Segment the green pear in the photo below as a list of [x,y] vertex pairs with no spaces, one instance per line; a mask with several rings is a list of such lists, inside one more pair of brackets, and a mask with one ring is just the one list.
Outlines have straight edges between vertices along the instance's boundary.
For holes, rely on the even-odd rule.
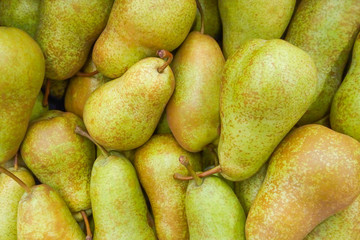
[[311,124],[293,130],[281,143],[271,157],[265,179],[248,215],[245,228],[247,240],[259,239],[263,240],[284,239],[302,240],[320,223],[327,218],[343,210],[355,200],[360,193],[360,143],[353,138],[334,131],[321,125]]
[[170,128],[167,120],[166,111],[164,111],[163,114],[162,114],[158,124],[156,128],[155,133],[160,134],[164,134],[171,133],[171,129]]
[[47,184],[56,190],[64,200],[72,212],[76,212],[90,208],[90,178],[92,166],[95,159],[95,148],[93,143],[83,137],[78,135],[74,132],[76,126],[80,126],[81,128],[85,129],[84,125],[81,119],[74,114],[55,110],[50,110],[35,121],[30,125],[21,147],[21,154],[25,163],[41,182]]
[[320,90],[317,98],[301,119],[298,124],[301,125],[312,123],[324,117],[329,111],[333,97],[342,80],[342,74],[357,34],[360,28],[360,1],[356,0],[345,0],[341,1],[335,0],[302,0],[289,27],[285,40],[291,43],[307,52],[314,60],[318,70],[318,77],[323,86]]
[[[21,198],[25,192],[23,188],[10,177],[3,173],[0,176],[0,235],[1,240],[17,240],[17,219],[18,205]],[[35,184],[34,179],[27,169],[21,168],[16,169],[12,167],[7,170],[19,178],[29,187],[33,186]]]
[[[144,144],[151,136],[155,130],[164,109],[174,90],[175,80],[172,72],[163,59],[150,57],[142,60],[134,65],[121,77],[106,83],[94,91],[87,100],[84,109],[83,116],[84,122],[88,131],[92,138],[107,149],[121,151],[134,149]],[[158,72],[157,68],[167,66],[162,72]]]
[[139,179],[146,193],[149,198],[154,217],[156,232],[159,239],[164,240],[172,240],[189,239],[189,234],[185,211],[185,202],[186,190],[188,185],[188,181],[180,181],[173,178],[174,173],[178,173],[186,175],[187,171],[179,162],[179,157],[184,156],[188,158],[190,163],[196,171],[201,170],[200,161],[200,155],[197,153],[191,153],[182,149],[171,134],[154,135],[145,145],[137,149],[135,156],[134,165],[138,174]]
[[269,39],[280,38],[283,34],[290,21],[295,6],[296,0],[275,0],[271,1],[255,0],[250,1],[244,0],[219,0],[219,8],[223,29],[223,50],[226,58],[230,57],[238,48],[248,40],[260,38],[261,39]]
[[339,88],[336,93],[333,100],[330,114],[330,118],[331,126],[334,130],[348,135],[360,141],[360,92],[360,63],[358,62],[360,57],[360,36],[359,34],[354,46],[353,51],[352,59],[350,68],[344,80]]
[[32,110],[43,81],[45,69],[44,57],[37,43],[26,33],[19,29],[8,27],[0,27],[0,53],[1,57],[0,64],[0,87],[1,91],[0,114],[0,163],[10,160],[17,152],[21,142],[24,138]]
[[220,88],[223,66],[224,68],[225,60],[217,42],[211,37],[198,32],[191,32],[177,52],[171,65],[176,81],[175,90],[166,108],[167,119],[171,131],[179,144],[186,150],[192,152],[198,152],[217,138],[220,121],[219,110]]
[[34,38],[37,29],[39,18],[38,19],[39,11],[40,0],[0,0],[0,25],[9,27],[13,27],[18,28],[26,32],[33,38]]
[[241,181],[254,175],[267,160],[276,147],[297,122],[315,99],[317,91],[321,87],[317,79],[317,72],[314,62],[307,53],[283,40],[276,39],[272,40],[264,40],[256,39],[247,42],[234,54],[227,61],[224,69],[220,99],[221,132],[218,150],[220,165],[222,169],[222,175],[226,178],[233,181]]
[[99,72],[110,78],[118,78],[130,68],[133,64],[146,57],[155,56],[157,50],[164,49],[171,51],[175,49],[183,42],[190,30],[196,15],[196,5],[195,0],[174,0],[170,1],[160,0],[115,0],[106,28],[95,43],[93,51],[93,60]]
[[147,206],[134,168],[130,161],[120,154],[116,154],[112,153],[111,155],[98,157],[94,164],[91,177],[91,185],[90,189],[91,195],[91,201],[95,226],[94,240],[116,239],[121,240],[133,239],[144,240],[156,239],[153,231],[147,221]]
[[64,0],[60,1],[44,0],[40,3],[39,23],[35,38],[43,51],[46,59],[46,77],[55,80],[64,80],[71,77],[81,69],[85,62],[93,44],[102,31],[105,27],[114,0],[95,0],[91,1],[85,0]]
[[[218,0],[198,0],[201,5],[203,11],[204,17],[204,22],[205,26],[204,33],[208,35],[209,35],[215,39],[219,39],[221,36],[221,31],[222,29],[220,15],[218,7]],[[198,9],[196,16],[194,24],[192,28],[192,30],[197,31],[201,31],[201,15]]]
[[42,103],[43,101],[44,96],[42,92],[40,91],[37,97],[34,105],[32,111],[30,118],[30,122],[31,121],[39,117],[44,113],[49,110],[49,108],[48,106],[44,107]]
[[59,100],[61,100],[63,97],[65,93],[69,80],[58,81],[56,80],[48,79],[49,82],[50,80],[50,90],[49,94],[53,97]]

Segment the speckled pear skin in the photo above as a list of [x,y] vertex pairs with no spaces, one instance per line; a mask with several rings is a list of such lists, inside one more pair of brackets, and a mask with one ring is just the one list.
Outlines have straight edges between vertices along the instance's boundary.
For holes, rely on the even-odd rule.
[[192,152],[199,152],[207,145],[214,141],[218,135],[218,128],[220,124],[219,108],[221,79],[225,61],[221,50],[218,44],[212,37],[196,32],[191,32],[177,52],[171,65],[176,81],[175,91],[166,107],[167,120],[171,131],[179,144],[186,150]]
[[[0,174],[0,232],[1,240],[17,240],[17,211],[19,202],[25,191],[19,184],[5,174]],[[16,170],[13,168],[9,168],[8,170],[23,181],[26,185],[30,187],[35,184],[34,179],[27,169],[23,168],[19,168]]]
[[18,240],[42,240],[46,239],[59,240],[85,240],[85,235],[75,220],[72,216],[70,211],[63,200],[57,192],[46,184],[40,184],[42,185],[33,186],[30,194],[26,193],[23,195],[19,203],[18,212],[18,223],[17,227],[18,235]]
[[360,36],[359,34],[354,45],[352,59],[350,68],[344,80],[341,84],[334,97],[331,108],[330,117],[331,126],[334,130],[348,135],[360,141],[360,74],[360,65],[359,61],[360,55]]
[[0,25],[2,26],[13,27],[18,28],[26,32],[33,38],[34,38],[36,32],[39,19],[38,20],[39,8],[40,0],[2,0],[0,3]]
[[182,240],[189,239],[188,229],[185,211],[185,198],[188,181],[175,180],[173,176],[176,172],[184,175],[188,175],[186,168],[179,162],[179,157],[183,155],[188,159],[195,171],[201,170],[200,161],[200,155],[197,153],[191,153],[182,149],[171,134],[155,135],[144,145],[136,151],[134,165],[137,171],[139,179],[149,199],[153,213],[158,239],[165,240]]
[[171,133],[171,130],[168,123],[166,113],[166,109],[161,116],[161,117],[155,131],[155,133],[160,134],[164,134]]
[[155,130],[164,109],[174,90],[175,84],[174,76],[169,66],[161,74],[156,70],[166,62],[159,58],[150,57],[142,60],[134,65],[121,77],[106,83],[93,92],[86,102],[84,109],[83,116],[84,122],[89,133],[99,144],[110,150],[116,150],[121,151],[134,149],[144,144],[151,136]]
[[[204,13],[204,33],[208,35],[209,35],[215,39],[219,39],[221,37],[222,29],[222,25],[220,17],[220,15],[218,7],[218,0],[199,0],[200,3]],[[193,27],[192,28],[193,31],[201,31],[201,19],[199,11],[197,11],[196,16]]]
[[218,4],[223,28],[223,50],[225,58],[229,58],[238,48],[248,40],[260,38],[261,39],[273,39],[281,37],[289,23],[295,7],[296,0],[276,0],[272,1],[254,0],[220,0]]
[[345,1],[329,0],[320,1],[314,0],[302,0],[289,27],[285,40],[291,43],[307,52],[314,60],[318,70],[318,80],[324,83],[323,87],[320,91],[316,100],[307,111],[301,119],[298,124],[302,125],[315,122],[325,116],[329,111],[333,97],[342,80],[342,74],[357,34],[360,28],[360,1],[356,0],[343,0]]
[[43,81],[45,68],[44,57],[37,43],[25,32],[19,29],[8,27],[0,27],[0,87],[1,91],[0,112],[0,163],[10,160],[14,156],[18,150],[19,146],[25,135],[32,110]]
[[253,176],[268,159],[275,148],[301,117],[316,97],[317,89],[321,88],[317,80],[317,72],[314,62],[306,52],[282,40],[277,39],[271,40],[265,40],[256,39],[247,42],[227,61],[224,70],[220,100],[221,131],[220,140],[218,148],[219,160],[222,170],[222,175],[226,178],[233,181],[240,181]]
[[134,168],[130,161],[120,154],[118,154],[107,157],[102,155],[95,161],[91,178],[91,198],[95,227],[95,231],[94,240],[103,240],[122,239],[155,240],[156,238],[153,231],[147,221],[147,206]]
[[46,59],[46,77],[55,80],[64,80],[70,78],[81,69],[85,62],[93,44],[105,27],[108,19],[113,2],[113,0],[95,0],[91,1],[83,0],[64,0],[60,1],[54,0],[42,0],[40,6],[39,23],[35,38],[43,51]]
[[182,43],[191,29],[196,13],[196,0],[115,0],[106,28],[102,33],[96,42],[93,51],[93,60],[99,72],[110,78],[118,78],[130,68],[133,64],[146,57],[155,56],[157,50],[164,49],[172,51]]
[[249,212],[246,224],[246,240],[286,239],[301,240],[320,223],[331,215],[343,210],[353,202],[360,193],[360,143],[350,137],[334,131],[321,125],[311,124],[293,130],[281,143],[271,157],[264,182]]
[[244,211],[233,190],[221,179],[215,176],[204,178],[202,185],[197,186],[194,180],[190,180],[186,193],[186,198],[185,202],[186,208],[186,214],[189,226],[190,240],[198,240],[203,239],[212,240],[216,240],[220,239],[225,240],[232,240],[236,239],[241,240],[245,240],[245,216]]
[[356,240],[360,238],[360,194],[352,204],[342,211],[328,218],[317,226],[304,240],[326,240],[330,239],[343,240],[353,239]]
[[30,120],[31,121],[39,117],[44,113],[47,111],[48,111],[49,107],[48,106],[44,107],[42,104],[43,98],[44,97],[42,92],[40,91],[37,97],[31,113]]
[[240,202],[241,203],[246,215],[247,215],[258,193],[265,178],[267,170],[267,163],[265,163],[259,170],[256,174],[249,178],[243,181],[235,182],[235,188],[234,190]]
[[72,113],[50,110],[32,123],[29,127],[27,133],[21,146],[21,154],[25,163],[41,182],[47,184],[56,190],[64,200],[72,212],[76,212],[91,208],[90,201],[90,178],[92,166],[95,159],[95,149],[94,144],[87,139],[75,133],[76,126],[86,129],[81,119]]

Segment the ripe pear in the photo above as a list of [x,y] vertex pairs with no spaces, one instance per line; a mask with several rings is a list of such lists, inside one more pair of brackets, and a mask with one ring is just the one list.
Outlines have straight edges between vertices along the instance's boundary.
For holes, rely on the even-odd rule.
[[95,0],[91,1],[83,0],[64,0],[60,1],[42,0],[40,6],[39,23],[35,38],[43,51],[46,59],[46,77],[55,80],[64,80],[71,77],[82,68],[85,62],[93,44],[102,31],[105,27],[114,0]]
[[47,184],[56,190],[64,200],[72,212],[76,212],[90,208],[90,178],[92,166],[95,159],[95,148],[93,143],[83,137],[78,135],[74,132],[76,126],[80,126],[81,128],[85,129],[84,125],[81,119],[74,114],[55,110],[51,110],[44,114],[39,118],[31,123],[28,130],[21,147],[21,154],[25,163],[41,182]]
[[37,29],[39,18],[38,19],[39,11],[40,0],[0,0],[0,25],[2,26],[13,27],[18,28],[26,32],[33,38],[34,38]]
[[171,133],[171,129],[170,128],[167,120],[166,111],[164,111],[163,114],[162,114],[158,124],[156,128],[156,129],[155,133],[160,134],[164,134]]
[[44,113],[47,111],[48,111],[49,107],[47,106],[44,107],[42,103],[43,101],[44,96],[42,92],[40,91],[37,97],[34,105],[32,111],[30,118],[30,122],[31,121],[39,117]]
[[106,83],[93,92],[86,102],[84,109],[83,116],[84,122],[88,131],[92,138],[107,149],[121,151],[134,149],[144,144],[151,136],[155,130],[164,109],[174,90],[175,83],[174,76],[168,65],[163,72],[158,72],[158,68],[164,66],[165,61],[159,58],[150,57],[142,60],[134,65],[121,77]]
[[0,87],[1,91],[0,114],[0,163],[10,160],[17,152],[20,144],[24,137],[35,101],[41,87],[44,77],[45,66],[44,57],[37,43],[25,32],[19,29],[8,27],[0,27],[0,55],[2,56],[0,60]]
[[182,149],[171,134],[161,134],[155,135],[144,145],[136,150],[134,164],[137,171],[139,179],[146,193],[149,198],[154,217],[156,232],[159,239],[164,240],[172,240],[189,239],[189,234],[185,211],[185,202],[186,190],[188,185],[188,181],[180,181],[173,178],[174,173],[186,175],[188,171],[179,162],[179,156],[186,156],[196,172],[201,170],[200,161],[200,155],[197,153],[191,153]]
[[[1,172],[0,177],[0,240],[17,240],[17,219],[18,205],[21,198],[25,192],[23,188],[10,177]],[[35,184],[34,179],[27,169],[21,167],[17,169],[12,167],[7,170],[19,178],[29,187],[33,186]]]
[[164,0],[115,0],[108,22],[106,27],[94,45],[93,54],[93,60],[99,72],[110,78],[118,78],[130,68],[133,64],[146,57],[155,56],[157,50],[162,49],[172,51],[176,48],[183,42],[190,30],[196,15],[196,5],[195,0],[174,0],[170,1]]
[[255,0],[250,1],[244,0],[219,0],[219,9],[223,27],[223,49],[225,58],[229,58],[238,48],[248,40],[260,38],[261,39],[271,39],[280,38],[283,34],[291,18],[295,6],[296,0],[275,0],[271,1]]
[[317,72],[314,62],[306,52],[282,40],[277,39],[271,40],[264,40],[257,39],[246,42],[235,54],[227,60],[224,70],[220,100],[221,134],[218,148],[219,160],[223,177],[233,181],[241,181],[254,175],[267,160],[276,147],[297,122],[316,98],[316,94],[321,87],[317,79]]
[[359,34],[354,45],[352,59],[350,68],[344,80],[341,84],[335,95],[333,100],[330,114],[330,118],[331,126],[334,130],[348,135],[360,141],[360,92],[360,67],[359,63],[360,51],[360,36]]
[[[218,7],[218,0],[198,0],[203,10],[204,16],[204,22],[205,26],[204,33],[208,35],[209,35],[215,39],[219,39],[221,36],[221,31],[222,29],[220,15]],[[193,31],[201,31],[201,16],[199,11],[198,9],[196,16],[194,24],[192,28]]]
[[302,240],[320,223],[330,216],[343,210],[357,198],[360,192],[360,143],[350,137],[334,131],[321,125],[311,124],[293,130],[281,143],[271,157],[265,179],[259,192],[249,212],[245,228],[247,240],[260,239],[285,239]]
[[342,80],[342,74],[357,34],[360,28],[360,1],[356,0],[346,0],[342,1],[334,0],[324,0],[320,1],[314,0],[302,0],[289,27],[285,40],[291,43],[307,52],[314,60],[318,70],[318,80],[324,84],[320,90],[317,98],[301,119],[298,124],[302,125],[315,122],[325,116],[329,111],[333,97]]
[[198,32],[191,32],[178,50],[171,65],[176,81],[175,90],[166,108],[167,118],[171,131],[179,144],[186,150],[192,152],[198,152],[217,138],[218,134],[218,128],[220,124],[219,107],[221,78],[225,60],[218,44],[212,37]]

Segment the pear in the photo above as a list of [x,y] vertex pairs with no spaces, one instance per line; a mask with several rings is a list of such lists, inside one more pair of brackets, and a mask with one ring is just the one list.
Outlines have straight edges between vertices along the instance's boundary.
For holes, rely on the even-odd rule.
[[158,134],[164,134],[171,133],[171,129],[170,128],[167,120],[166,111],[164,111],[163,114],[162,114],[158,124],[156,128],[156,131],[154,131]]
[[285,239],[302,240],[320,223],[327,218],[343,210],[357,198],[360,192],[360,143],[348,136],[336,132],[321,125],[311,124],[293,130],[281,143],[271,157],[265,179],[248,215],[245,228],[247,240],[259,239],[264,240],[269,239]]
[[[151,136],[155,130],[164,109],[174,90],[175,81],[172,71],[166,62],[162,59],[150,57],[142,60],[134,65],[121,77],[106,83],[93,92],[86,102],[84,109],[83,116],[84,122],[89,133],[94,140],[107,149],[122,151],[134,149],[144,144]],[[166,67],[162,70],[156,70],[164,67]]]
[[48,111],[49,107],[47,106],[44,107],[42,103],[43,101],[44,96],[42,92],[40,91],[37,97],[34,105],[32,111],[30,118],[30,122],[31,121],[39,117],[44,113],[47,111]]
[[[18,205],[21,198],[25,192],[23,188],[10,177],[3,173],[0,176],[0,235],[1,240],[17,240],[17,219]],[[33,186],[35,184],[34,179],[27,169],[21,167],[17,169],[12,167],[7,170],[19,178],[29,187]]]
[[[214,38],[215,39],[219,39],[221,36],[221,31],[222,29],[220,15],[218,7],[218,0],[198,0],[199,4],[201,4],[202,9],[204,14],[204,22],[205,26],[204,33]],[[201,15],[199,10],[198,9],[196,16],[195,21],[192,28],[193,31],[201,31]]]
[[314,62],[306,52],[282,40],[277,39],[271,40],[264,40],[256,39],[247,42],[241,47],[227,61],[224,69],[220,99],[221,134],[218,148],[219,160],[223,177],[233,181],[242,181],[254,175],[266,161],[279,143],[298,121],[315,99],[317,91],[321,88],[317,79],[317,72]]
[[48,79],[49,82],[50,80],[50,90],[49,94],[53,97],[58,100],[60,100],[62,99],[64,95],[69,81],[68,80],[60,81]]
[[154,217],[156,232],[159,239],[164,240],[170,239],[172,240],[189,239],[189,234],[185,211],[185,199],[188,182],[176,180],[173,177],[174,173],[187,174],[186,170],[179,162],[179,157],[183,156],[187,157],[190,163],[196,171],[201,170],[200,161],[200,155],[197,153],[191,153],[182,149],[171,134],[160,134],[154,136],[143,146],[136,150],[134,164],[140,181],[146,193],[149,198]]
[[51,110],[44,114],[30,125],[21,147],[21,154],[25,163],[41,182],[47,184],[56,190],[64,200],[72,212],[76,212],[90,208],[90,178],[92,166],[95,159],[95,148],[93,143],[81,136],[77,135],[74,131],[76,126],[85,128],[81,119],[72,113],[68,113],[55,110]]
[[196,15],[196,5],[195,0],[174,0],[170,1],[162,0],[115,0],[106,28],[95,43],[93,51],[93,60],[99,72],[110,78],[118,78],[128,69],[134,64],[145,57],[155,56],[157,50],[162,49],[172,51],[176,48],[183,42],[190,30]]
[[0,27],[0,53],[1,57],[0,72],[0,87],[1,91],[0,114],[0,163],[10,160],[17,152],[21,142],[24,138],[32,110],[43,81],[45,68],[44,57],[37,43],[26,33],[19,29],[8,27]]
[[102,31],[105,27],[114,0],[95,0],[91,1],[83,0],[66,0],[60,1],[42,0],[40,6],[39,23],[35,38],[43,51],[46,59],[46,77],[55,80],[64,80],[71,77],[82,68],[85,62],[93,44]]
[[301,119],[298,124],[301,125],[312,123],[321,119],[329,112],[332,100],[335,93],[341,82],[344,69],[357,34],[360,28],[360,1],[356,0],[346,0],[342,1],[334,0],[324,0],[320,1],[314,0],[302,0],[289,27],[285,40],[304,50],[313,58],[318,70],[318,77],[323,86],[320,90],[317,98]]
[[275,0],[271,1],[255,0],[250,1],[244,0],[219,0],[219,9],[223,27],[223,49],[225,57],[228,58],[243,44],[248,40],[260,38],[263,39],[269,39],[280,38],[283,34],[291,18],[295,6],[296,0]]
[[39,18],[38,19],[39,11],[40,0],[0,0],[0,25],[2,26],[13,27],[18,28],[26,32],[33,38],[34,38],[37,29]]

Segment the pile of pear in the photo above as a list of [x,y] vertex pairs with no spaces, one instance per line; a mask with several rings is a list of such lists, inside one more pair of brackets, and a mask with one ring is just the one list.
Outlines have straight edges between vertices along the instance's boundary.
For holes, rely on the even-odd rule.
[[251,0],[61,0],[0,0],[0,240],[114,240],[320,240],[360,240],[360,0]]

